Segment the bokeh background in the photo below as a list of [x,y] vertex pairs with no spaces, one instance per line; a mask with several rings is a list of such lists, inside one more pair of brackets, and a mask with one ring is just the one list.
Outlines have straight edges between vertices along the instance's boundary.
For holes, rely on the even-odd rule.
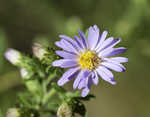
[[124,46],[128,48],[127,52],[123,56],[129,57],[129,62],[125,66],[127,67],[127,71],[124,73],[115,73],[115,78],[117,81],[117,85],[113,86],[101,80],[97,87],[93,86],[91,92],[96,95],[96,99],[92,100],[86,104],[88,111],[88,117],[150,117],[150,0],[0,0],[0,111],[5,112],[8,107],[13,107],[13,105],[17,99],[17,92],[21,91],[22,81],[18,69],[10,64],[4,57],[4,53],[8,47],[14,48],[18,50],[27,54],[31,54],[32,52],[31,48],[33,43],[37,42],[46,45],[52,45],[54,41],[59,39],[58,34],[64,33],[68,35],[73,36],[77,31],[79,29],[85,30],[91,25],[97,24],[101,29],[101,33],[103,30],[107,30],[111,33],[108,34],[117,38],[120,37],[123,39],[119,46]]

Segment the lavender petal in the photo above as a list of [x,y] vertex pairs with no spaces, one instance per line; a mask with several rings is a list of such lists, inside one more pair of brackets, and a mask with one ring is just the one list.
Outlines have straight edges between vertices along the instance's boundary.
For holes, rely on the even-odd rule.
[[117,62],[122,63],[128,62],[128,58],[124,57],[114,57],[110,58],[110,59]]
[[97,73],[98,72],[94,72],[92,78],[93,83],[96,85],[98,85],[99,79]]
[[100,51],[98,55],[101,57],[103,57],[114,56],[125,52],[126,50],[126,48],[122,47],[118,47],[120,48],[107,48],[101,51]]
[[88,94],[90,90],[92,85],[92,80],[90,76],[88,79],[88,83],[86,87],[82,89],[81,97],[82,95],[82,97],[86,97]]
[[60,41],[55,42],[55,45],[61,48],[66,51],[71,52],[77,54],[78,54],[78,50],[77,52],[76,48],[74,48],[74,46],[65,40],[63,39]]
[[102,79],[112,84],[113,85],[117,84],[116,83],[115,80],[111,77],[109,77],[106,73],[101,70],[103,69],[96,69],[96,70],[99,75],[99,77],[100,75]]
[[100,65],[97,69],[101,70],[102,71],[106,73],[104,74],[106,74],[111,78],[115,77],[114,76],[112,72],[104,66]]
[[72,44],[74,47],[75,48],[77,49],[75,50],[80,50],[81,49],[77,42],[71,38],[65,35],[59,35],[60,38],[65,40]]
[[101,58],[106,57],[115,49],[113,48],[107,48],[103,50],[98,53],[98,56]]
[[87,82],[88,78],[82,78],[79,83],[78,88],[79,90],[86,87],[87,86]]
[[86,97],[88,94],[90,90],[90,89],[86,87],[86,88],[83,89],[81,95],[82,97]]
[[95,49],[96,50],[102,45],[104,41],[107,36],[108,32],[106,31],[105,31],[99,36],[99,40],[97,45]]
[[68,51],[78,54],[79,54],[78,51],[75,46],[72,45],[72,44],[65,40],[62,40],[62,41],[64,44],[68,49]]
[[118,47],[120,48],[114,48],[112,52],[107,55],[108,56],[114,56],[125,52],[126,50],[126,48],[122,47]]
[[66,59],[73,59],[77,57],[77,55],[73,53],[62,51],[56,51],[56,54],[60,56],[61,57],[65,58]]
[[98,52],[105,48],[106,48],[115,40],[113,39],[115,38],[111,37],[107,39],[106,39],[103,43],[96,51]]
[[122,65],[118,63],[117,65],[117,63],[103,62],[102,61],[101,65],[105,66],[105,67],[113,70],[119,72],[124,72],[125,71],[125,67]]
[[78,86],[81,80],[81,79],[86,78],[89,76],[90,72],[87,70],[81,70],[81,71],[78,75],[73,84],[73,88],[76,89]]
[[90,27],[88,31],[88,44],[91,50],[93,50],[97,44],[99,36],[99,32],[92,27]]
[[113,37],[112,37],[108,38],[108,39],[104,41],[103,45],[99,48],[97,50],[98,52],[103,50],[107,48],[112,48],[122,40],[120,39],[113,39]]
[[79,68],[77,66],[76,68],[72,68],[66,71],[63,75],[58,81],[57,84],[60,86],[64,85],[65,83],[73,79],[73,76],[77,73],[78,73]]
[[74,36],[74,38],[77,44],[79,45],[80,49],[84,49],[85,47],[83,44],[81,40],[78,36]]
[[78,63],[77,62],[75,59],[59,59],[61,60],[57,60],[52,63],[52,65],[58,67],[58,66],[62,68],[74,67],[77,66]]
[[80,29],[78,32],[81,38],[82,43],[86,49],[87,47],[88,49],[88,46],[86,38],[84,34]]

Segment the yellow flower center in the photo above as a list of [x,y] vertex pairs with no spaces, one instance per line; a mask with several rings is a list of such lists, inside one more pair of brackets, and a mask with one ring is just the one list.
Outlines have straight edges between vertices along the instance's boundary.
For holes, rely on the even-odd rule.
[[101,58],[99,58],[97,54],[95,52],[91,51],[90,52],[89,50],[85,52],[80,54],[78,61],[79,66],[80,64],[81,69],[84,69],[93,70],[98,67],[99,63],[101,62]]

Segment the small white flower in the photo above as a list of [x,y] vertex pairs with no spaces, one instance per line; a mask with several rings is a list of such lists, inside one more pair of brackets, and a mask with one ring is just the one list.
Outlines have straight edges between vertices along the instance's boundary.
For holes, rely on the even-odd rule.
[[17,51],[17,50],[10,48],[5,52],[5,56],[8,61],[15,65],[18,63],[21,56],[20,52]]
[[29,77],[29,72],[24,68],[23,67],[20,71],[20,73],[23,79],[28,79]]
[[43,59],[45,53],[47,53],[45,49],[42,48],[40,44],[36,44],[32,47],[33,49],[33,54],[38,58],[41,60]]

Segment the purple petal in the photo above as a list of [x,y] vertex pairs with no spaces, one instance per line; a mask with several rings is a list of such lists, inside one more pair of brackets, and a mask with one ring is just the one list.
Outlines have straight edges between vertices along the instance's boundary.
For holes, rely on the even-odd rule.
[[117,62],[122,63],[128,62],[128,58],[124,57],[112,57],[114,58],[109,58],[112,60]]
[[103,50],[98,53],[98,55],[100,58],[105,57],[106,57],[115,49],[113,48],[107,48]]
[[73,79],[74,75],[78,73],[79,67],[75,67],[77,68],[72,68],[66,71],[63,75],[58,81],[59,82],[57,82],[59,86],[61,86],[65,84],[67,82]]
[[75,59],[59,59],[61,60],[57,60],[52,63],[52,65],[57,67],[58,66],[62,68],[74,67],[77,66],[78,63],[77,62]]
[[[113,39],[113,40],[111,38],[113,38],[113,37],[108,38],[106,41],[103,43],[103,45],[102,45],[103,47],[100,47],[100,49],[97,50],[100,51],[106,49],[106,48],[112,48],[121,41],[121,39]],[[109,41],[108,39],[110,39]],[[108,40],[108,41],[107,40]],[[112,41],[111,40],[112,40]],[[107,41],[107,42],[106,41]],[[104,46],[103,45],[104,45]]]
[[93,27],[93,28],[98,34],[100,31],[97,25],[95,24]]
[[[56,41],[55,44],[57,47],[64,49],[65,51],[69,51],[72,52],[72,51],[70,51],[70,48],[68,48],[69,47],[64,44],[64,42],[63,42],[64,40]],[[74,53],[74,52],[73,52]]]
[[66,51],[70,51],[74,53],[78,54],[78,52],[75,46],[74,46],[70,43],[67,41],[62,39],[62,41],[64,44],[69,50]]
[[56,41],[55,44],[57,47],[62,48],[63,48],[62,43],[61,41]]
[[97,30],[95,30],[96,26],[95,28],[91,27],[90,26],[88,33],[88,44],[91,50],[93,50],[97,44],[99,36],[99,32],[97,28]]
[[100,51],[98,55],[101,57],[114,56],[125,52],[126,50],[126,48],[122,47],[118,47],[120,48],[107,48],[101,51],[101,53]]
[[78,88],[79,90],[86,87],[88,82],[88,78],[84,78],[80,80],[82,81],[79,82]]
[[110,53],[106,56],[114,56],[125,52],[126,50],[126,48],[122,47],[118,47],[120,48],[114,48],[114,50]]
[[111,71],[107,69],[107,68],[103,66],[99,66],[98,69],[104,72],[105,72],[105,75],[106,73],[109,77],[113,78],[114,76]]
[[88,83],[86,87],[82,89],[81,97],[82,95],[82,97],[86,97],[88,94],[90,90],[92,85],[92,80],[90,76],[88,79]]
[[121,41],[120,37],[119,39],[115,39],[109,44],[103,49],[105,49],[109,47],[113,48],[113,47]]
[[83,46],[82,42],[78,36],[74,36],[74,38],[76,42],[79,46],[82,50],[84,48],[84,44]]
[[80,29],[78,32],[81,38],[82,43],[86,49],[88,47],[86,38],[84,34]]
[[116,84],[115,79],[114,81],[113,77],[108,76],[102,69],[96,69],[96,70],[103,80],[104,80],[114,85]]
[[125,67],[122,65],[118,63],[117,65],[117,63],[103,62],[100,64],[103,65],[108,68],[118,72],[124,72],[125,71]]
[[73,84],[73,88],[76,89],[78,86],[81,80],[82,79],[87,78],[89,76],[90,72],[87,70],[81,70],[81,71],[78,75]]
[[82,97],[86,97],[88,94],[90,90],[90,89],[86,87],[86,88],[83,89],[81,95]]
[[96,50],[102,45],[104,41],[107,36],[108,32],[106,31],[105,31],[99,36],[99,40],[96,48],[94,49]]
[[109,45],[115,40],[113,39],[115,38],[111,37],[107,39],[103,42],[103,43],[96,51],[98,52],[105,48],[109,47]]
[[65,35],[59,35],[60,38],[72,43],[74,43],[74,40],[71,38]]
[[56,51],[56,54],[60,56],[61,57],[65,58],[66,59],[73,59],[77,57],[77,55],[69,52],[61,51]]
[[69,37],[65,35],[59,35],[60,38],[65,40],[72,44],[74,47],[75,48],[77,49],[75,50],[80,50],[80,46],[78,45],[76,41]]
[[94,72],[92,78],[93,83],[96,85],[98,85],[99,80],[98,76],[96,72]]
[[63,39],[60,41],[55,42],[56,46],[57,46],[65,50],[66,51],[78,54],[78,52],[71,43],[67,42],[67,41]]

